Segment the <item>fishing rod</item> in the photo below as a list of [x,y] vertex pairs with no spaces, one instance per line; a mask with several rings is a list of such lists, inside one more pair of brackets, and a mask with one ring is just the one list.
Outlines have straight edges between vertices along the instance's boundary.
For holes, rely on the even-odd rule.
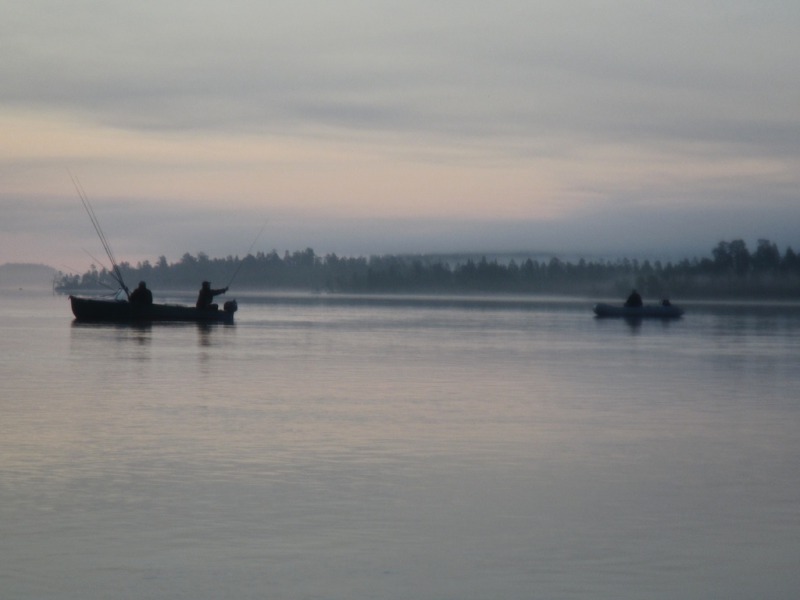
[[[64,264],[60,264],[60,266],[78,277],[81,273],[71,267]],[[96,283],[112,291],[118,291],[118,288],[113,288],[103,281],[98,279]],[[101,264],[101,263],[84,249],[87,254],[94,259],[96,263]],[[54,282],[53,286],[55,292],[55,281],[59,275],[54,275]]]
[[111,275],[125,292],[127,297],[130,298],[129,288],[125,285],[124,280],[109,243],[104,234],[90,202],[80,183],[72,173],[68,171],[71,179],[85,210],[88,215],[106,253],[112,265]]
[[[245,259],[247,255],[248,256],[265,229],[269,219],[266,219],[264,223],[253,241],[245,254]],[[235,278],[238,274],[241,268],[244,263],[244,259],[240,260],[238,265],[226,287],[226,289],[229,288]]]
[[84,248],[82,248],[83,252],[91,258],[96,264],[101,266],[101,267],[107,271],[111,271],[103,264],[103,262],[97,258],[87,250]]
[[[89,252],[85,248],[81,248],[96,264],[101,266],[107,273],[111,274],[112,278],[116,279],[109,269],[97,258]],[[103,281],[98,278],[96,281],[98,284],[110,290],[117,292],[119,288],[113,288],[109,285]],[[72,269],[68,269],[76,273],[78,272]]]

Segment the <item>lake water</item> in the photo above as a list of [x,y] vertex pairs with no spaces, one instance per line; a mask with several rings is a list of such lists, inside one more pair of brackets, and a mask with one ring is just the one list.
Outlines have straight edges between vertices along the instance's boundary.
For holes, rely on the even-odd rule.
[[240,295],[236,325],[93,326],[73,324],[66,297],[8,289],[0,295],[0,597],[12,599],[413,599],[707,599],[798,598],[800,584],[800,305],[691,305],[679,322],[595,320],[589,300]]

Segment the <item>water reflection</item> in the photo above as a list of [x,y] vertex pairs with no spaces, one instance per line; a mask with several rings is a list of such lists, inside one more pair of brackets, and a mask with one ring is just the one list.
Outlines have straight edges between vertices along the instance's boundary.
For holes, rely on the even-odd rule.
[[101,339],[106,339],[110,336],[114,339],[122,341],[127,340],[133,340],[142,346],[150,343],[152,339],[152,324],[143,322],[129,323],[87,323],[76,321],[71,322],[71,332],[74,338],[77,333],[90,335],[94,331]]
[[635,317],[625,317],[624,319],[625,323],[628,327],[631,334],[638,334],[641,332],[641,328],[643,319]]
[[650,318],[646,318],[631,316],[627,316],[616,319],[608,318],[594,317],[595,322],[599,325],[611,327],[618,327],[620,322],[624,323],[628,332],[632,335],[638,335],[645,331],[651,331],[657,329],[660,331],[667,331],[674,325],[681,322],[681,320],[672,319]]
[[97,322],[84,322],[73,320],[71,324],[72,332],[83,331],[89,332],[94,331],[99,332],[100,336],[105,338],[108,332],[114,333],[113,338],[120,340],[132,339],[141,343],[151,343],[154,327],[165,331],[184,329],[195,326],[198,333],[198,343],[202,346],[210,346],[213,331],[219,327],[233,328],[233,324],[177,322],[162,323],[142,322],[115,323]]
[[209,347],[211,344],[212,337],[212,332],[215,324],[205,323],[197,323],[198,342],[199,346],[204,347]]

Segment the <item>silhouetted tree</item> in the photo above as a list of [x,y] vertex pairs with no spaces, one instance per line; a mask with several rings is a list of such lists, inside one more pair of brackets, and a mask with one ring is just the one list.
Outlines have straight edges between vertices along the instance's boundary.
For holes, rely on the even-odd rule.
[[763,274],[774,274],[778,272],[781,260],[780,253],[776,244],[764,239],[759,239],[757,248],[752,257],[752,265],[754,270]]

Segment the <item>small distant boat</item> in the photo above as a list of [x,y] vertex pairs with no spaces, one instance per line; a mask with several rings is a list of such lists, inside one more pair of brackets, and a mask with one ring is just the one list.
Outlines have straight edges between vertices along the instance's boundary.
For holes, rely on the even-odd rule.
[[684,310],[672,304],[666,304],[635,306],[615,305],[600,303],[594,306],[594,312],[597,317],[620,317],[636,319],[643,318],[656,318],[669,319],[682,317]]
[[93,298],[69,296],[72,310],[77,322],[87,322],[125,323],[148,322],[183,322],[214,323],[218,322],[232,324],[234,319],[234,314],[238,308],[235,299],[224,303],[223,309],[198,309],[192,306],[173,304],[153,304],[142,306],[130,303],[126,300]]

